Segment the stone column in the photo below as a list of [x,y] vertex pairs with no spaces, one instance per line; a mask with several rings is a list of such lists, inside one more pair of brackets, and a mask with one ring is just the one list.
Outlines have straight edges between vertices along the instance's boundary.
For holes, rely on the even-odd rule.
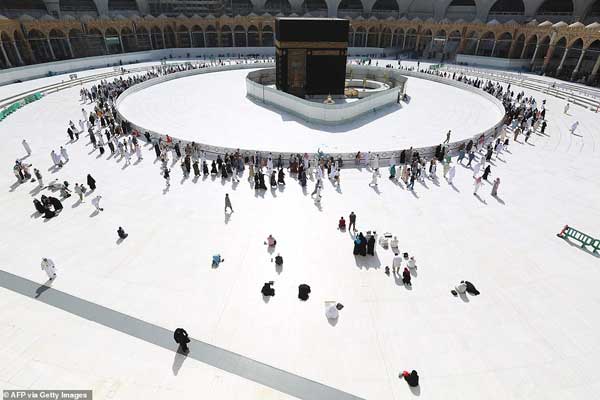
[[189,42],[190,43],[189,46],[191,49],[193,46],[192,35],[191,30],[188,30]]
[[203,33],[204,47],[205,48],[209,47],[208,46],[206,39],[206,33],[204,29],[202,32]]
[[405,48],[406,40],[407,33],[405,30],[403,37],[402,49],[404,49]]
[[71,58],[75,58],[74,52],[73,51],[72,46],[70,42],[70,39],[67,37],[65,40],[67,44],[68,49],[71,56]]
[[542,70],[544,70],[545,71],[552,57],[555,47],[555,45],[550,45],[544,59]]
[[557,74],[562,70],[564,63],[568,54],[569,49],[567,48],[566,47],[563,56],[559,65],[557,69]]
[[12,45],[14,49],[16,55],[19,63],[21,65],[25,65],[25,64],[19,51],[18,46],[17,46],[15,41],[12,41]]
[[582,49],[581,52],[581,53],[575,68],[574,69],[571,75],[571,79],[574,79],[575,76],[579,70],[580,67],[586,52],[587,51]]
[[6,63],[7,67],[11,68],[12,66],[12,65],[9,58],[8,57],[6,52],[4,48],[4,42],[0,42],[0,46],[1,52],[3,56],[6,61]]
[[497,45],[497,41],[495,39],[494,42],[492,50],[490,57],[494,57],[494,53]]
[[519,58],[522,59],[524,58],[527,47],[527,45],[528,44],[524,43],[523,49],[521,53]]
[[478,55],[478,51],[480,43],[480,39],[477,39],[477,42],[474,54],[476,56]]
[[596,61],[596,62],[588,79],[588,82],[592,82],[595,78],[600,68],[600,52]]
[[125,53],[122,37],[121,33],[119,33],[119,40],[121,49],[121,53]]
[[53,50],[49,37],[46,38],[47,43],[52,59],[52,60],[56,60],[56,57]]
[[102,38],[104,46],[105,52],[106,55],[110,54],[109,51],[109,50],[108,46],[106,42],[106,38],[104,34],[103,33]]
[[154,46],[152,40],[151,32],[152,31],[148,30],[148,36],[150,44],[151,50],[155,49],[154,48]]
[[536,57],[540,46],[539,43],[537,43],[532,58],[530,62],[530,66],[532,66],[535,62]]
[[166,43],[164,31],[164,27],[163,29],[161,29],[162,42],[163,48],[164,49],[166,49]]

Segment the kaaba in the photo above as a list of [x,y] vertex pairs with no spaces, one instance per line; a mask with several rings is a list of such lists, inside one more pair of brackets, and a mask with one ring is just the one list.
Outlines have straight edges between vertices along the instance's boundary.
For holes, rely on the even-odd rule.
[[276,18],[275,36],[276,56],[276,88],[302,98],[315,95],[344,95],[348,40],[349,20],[333,18]]

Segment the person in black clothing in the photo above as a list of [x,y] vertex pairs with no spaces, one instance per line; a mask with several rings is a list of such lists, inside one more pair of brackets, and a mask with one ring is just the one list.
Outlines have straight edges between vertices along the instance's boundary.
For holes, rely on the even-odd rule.
[[418,373],[414,370],[412,370],[411,374],[406,371],[405,371],[400,375],[404,377],[404,378],[410,387],[415,387],[419,386],[419,378]]
[[491,169],[490,165],[486,166],[486,167],[482,176],[483,179],[487,181],[487,179],[491,171]]
[[[154,148],[156,155],[157,158],[160,157],[160,149],[158,143],[155,143],[154,146]],[[111,147],[111,152],[115,152],[114,151]],[[111,143],[109,140],[109,148]]]
[[36,209],[40,214],[44,214],[46,213],[46,209],[39,200],[35,199],[34,198],[33,202]]
[[48,197],[48,201],[53,207],[55,212],[57,212],[63,209],[63,206],[61,202],[56,198],[52,196],[50,196]]
[[190,341],[188,334],[183,328],[177,328],[174,332],[174,338],[175,342],[179,345],[179,347],[183,352],[188,353],[189,349],[187,345]]
[[304,301],[308,300],[309,296],[309,295],[311,292],[310,286],[306,284],[300,284],[298,290],[299,288],[298,298],[303,301]]
[[284,179],[285,173],[284,175],[283,169],[279,169],[278,174],[278,183],[281,184],[285,185],[285,181]]
[[372,256],[374,255],[375,243],[376,243],[375,238],[372,234],[368,240],[367,245],[367,254],[371,255]]
[[356,220],[356,216],[354,212],[351,212],[350,216],[349,214],[349,225],[348,230],[353,229],[354,232],[356,232],[356,228],[355,224]]
[[128,235],[124,230],[122,227],[119,227],[117,231],[118,235],[120,239],[124,239],[128,237]]
[[274,282],[272,281],[268,282],[265,282],[261,290],[262,295],[266,297],[274,296],[275,295],[275,291],[272,287],[272,286]]
[[96,182],[94,178],[89,174],[87,176],[87,183],[91,190],[94,191],[96,188]]
[[367,240],[361,232],[359,235],[360,242],[359,247],[359,254],[362,256],[366,256],[367,254]]

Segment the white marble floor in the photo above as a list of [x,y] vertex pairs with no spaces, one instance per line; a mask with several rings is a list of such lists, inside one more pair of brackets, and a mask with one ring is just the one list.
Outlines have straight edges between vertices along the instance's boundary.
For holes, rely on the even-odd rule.
[[245,77],[250,70],[238,70],[192,76],[169,81],[144,89],[125,98],[118,108],[124,116],[139,126],[187,140],[224,147],[290,152],[317,152],[318,148],[331,152],[381,151],[435,145],[443,141],[448,130],[453,129],[453,140],[468,138],[494,126],[502,116],[497,108],[489,106],[489,101],[479,95],[454,87],[416,78],[409,78],[406,91],[411,98],[410,104],[391,105],[373,116],[364,117],[349,123],[329,127],[301,122],[298,118],[254,102],[246,97]]
[[[599,115],[573,106],[566,117],[560,101],[548,96],[548,136],[533,135],[531,144],[513,143],[502,159],[494,161],[491,176],[502,178],[498,200],[490,196],[490,184],[482,187],[480,200],[472,194],[472,172],[459,166],[454,188],[441,179],[416,185],[414,194],[382,177],[377,191],[369,187],[370,171],[342,170],[340,191],[327,184],[319,208],[290,177],[285,189],[256,194],[244,178],[237,184],[217,179],[183,180],[179,167],[174,164],[172,186],[167,192],[151,150],[144,150],[144,161],[130,166],[94,152],[85,139],[67,145],[66,122],[81,115],[76,88],[50,95],[19,110],[0,123],[0,158],[6,170],[0,177],[1,226],[0,269],[42,284],[47,280],[39,265],[42,256],[54,259],[59,271],[54,288],[168,329],[184,326],[192,337],[366,399],[404,399],[416,396],[397,375],[403,369],[417,369],[421,376],[420,399],[595,399],[600,388],[596,365],[600,356],[599,313],[600,260],[555,237],[565,223],[596,237],[600,236],[600,146]],[[4,289],[0,290],[0,388],[93,388],[96,399],[154,398],[283,399],[290,396],[189,358],[181,361],[174,353]],[[95,216],[89,198],[79,206],[71,196],[60,216],[47,222],[35,217],[31,193],[36,183],[17,185],[10,169],[15,159],[25,155],[20,143],[26,137],[34,152],[26,161],[42,171],[44,178],[83,182],[88,172],[96,178],[105,211]],[[382,272],[394,254],[377,246],[377,257],[354,258],[350,235],[335,230],[338,218],[355,210],[359,229],[395,233],[403,249],[416,257],[418,269],[410,291]],[[461,279],[471,280],[482,293],[466,302],[450,295],[450,289]],[[284,257],[284,269],[278,274],[263,242],[269,233],[278,238],[277,251]],[[72,159],[61,171],[50,173],[50,151],[64,145]],[[346,305],[334,327],[324,317],[323,302],[336,299]],[[259,293],[263,281],[275,280],[276,296],[266,304]],[[198,127],[217,139],[223,125],[198,119]],[[307,303],[295,298],[300,283],[308,283],[313,290]],[[229,192],[235,211],[229,218],[223,214],[224,195]],[[226,260],[218,269],[211,269],[210,257],[220,252]],[[116,227],[123,226],[131,236],[117,244]],[[574,120],[580,120],[579,136],[569,135],[568,128]]]

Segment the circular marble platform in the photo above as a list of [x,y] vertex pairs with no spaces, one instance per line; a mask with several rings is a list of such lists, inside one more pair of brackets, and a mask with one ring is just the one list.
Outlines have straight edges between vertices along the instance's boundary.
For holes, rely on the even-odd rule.
[[372,115],[341,125],[330,126],[307,123],[299,118],[275,109],[256,104],[246,97],[245,79],[248,69],[189,76],[160,83],[128,95],[119,103],[119,111],[126,118],[138,126],[185,140],[222,147],[279,152],[316,152],[319,148],[330,153],[397,150],[412,147],[416,148],[436,145],[445,139],[448,129],[453,130],[452,141],[470,138],[494,126],[504,115],[497,105],[480,95],[460,88],[418,78],[410,77],[407,83],[407,91],[411,102],[391,106]]

